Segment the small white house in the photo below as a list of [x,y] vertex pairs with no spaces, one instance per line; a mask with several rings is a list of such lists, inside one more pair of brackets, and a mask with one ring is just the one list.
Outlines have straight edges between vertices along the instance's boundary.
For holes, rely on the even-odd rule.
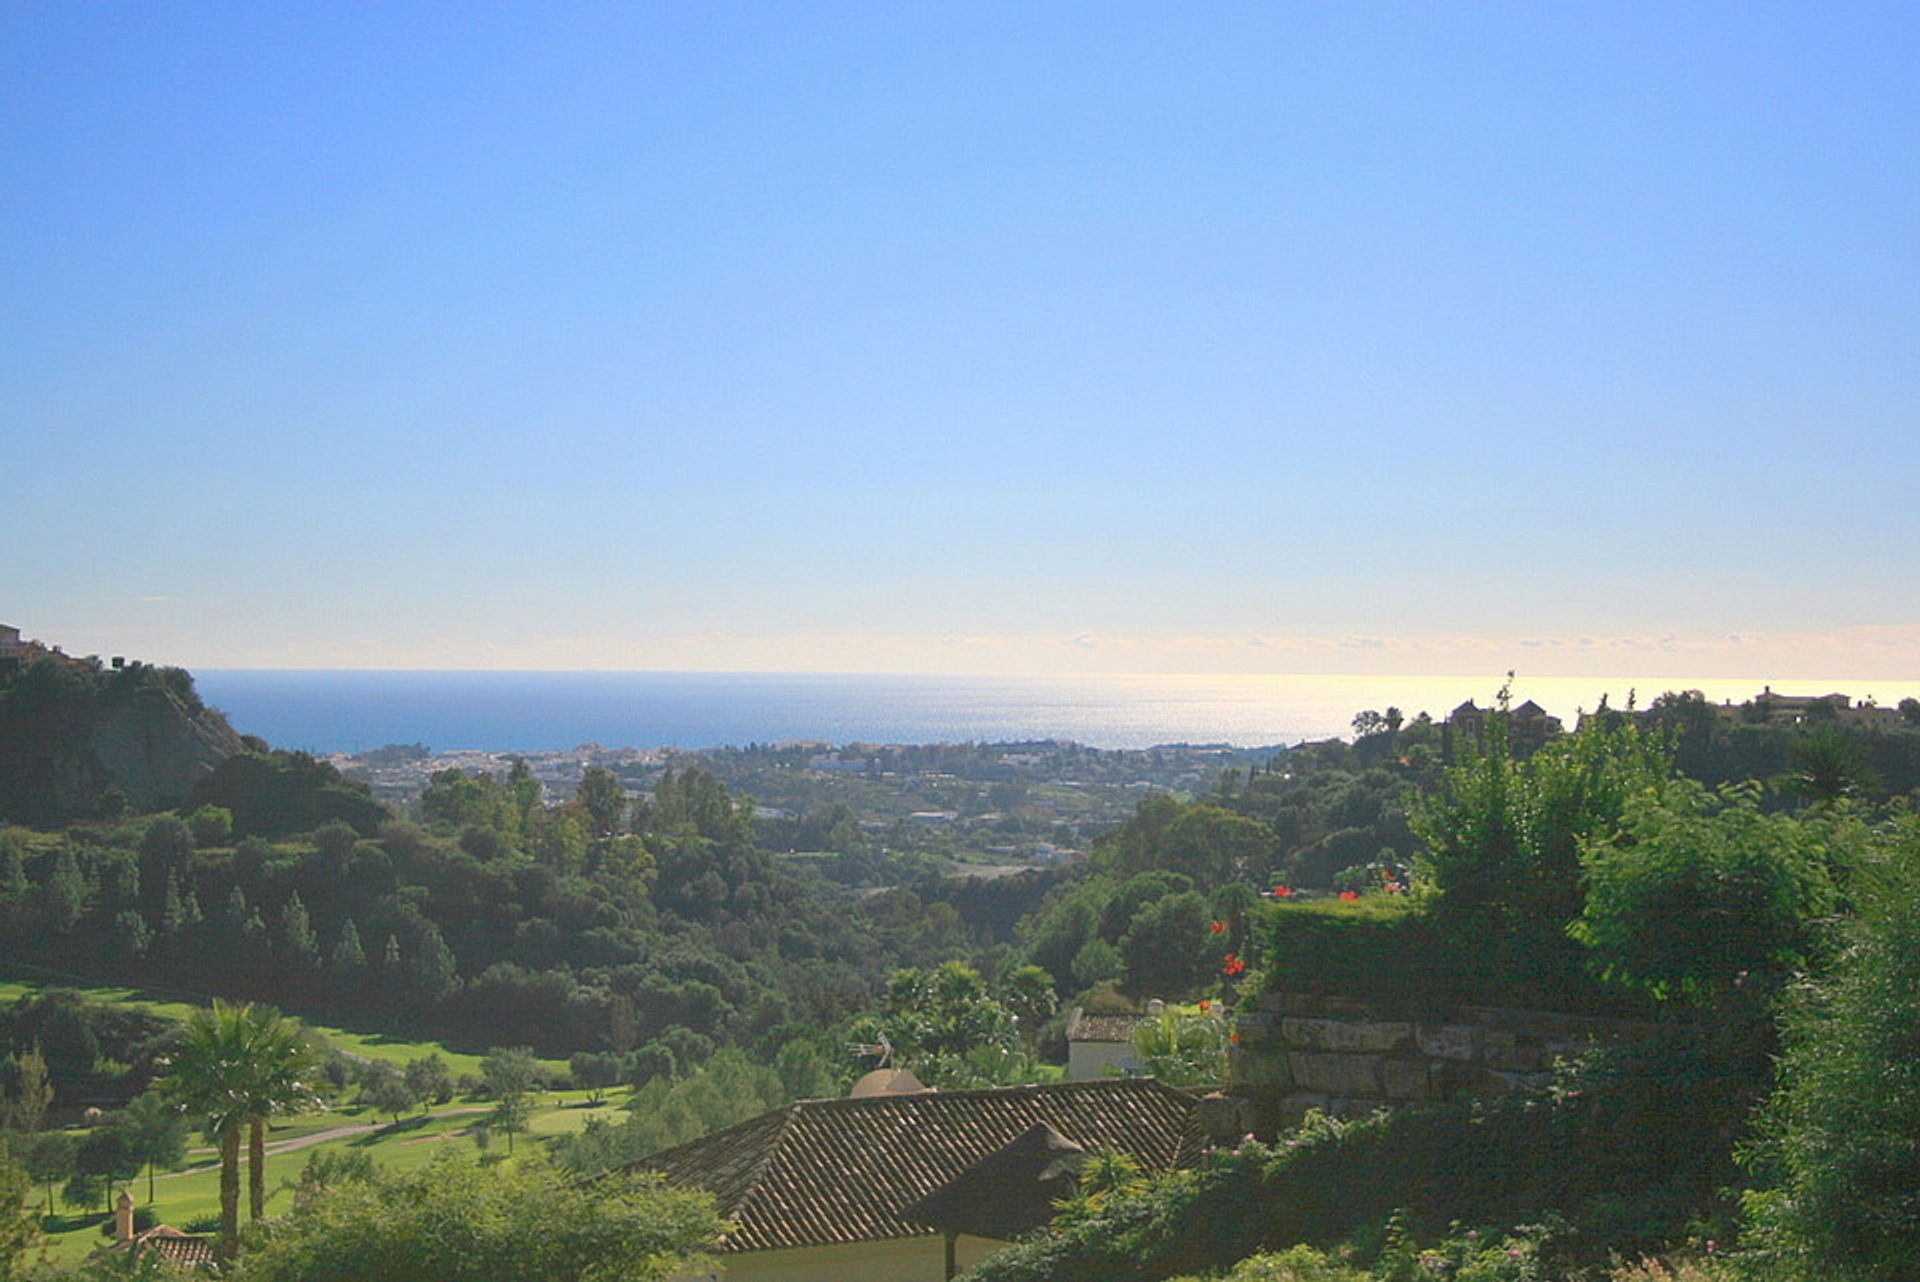
[[1076,1007],[1070,1012],[1066,1032],[1068,1046],[1067,1081],[1091,1081],[1140,1073],[1143,1068],[1135,1043],[1135,1033],[1147,1016],[1135,1013],[1090,1014]]

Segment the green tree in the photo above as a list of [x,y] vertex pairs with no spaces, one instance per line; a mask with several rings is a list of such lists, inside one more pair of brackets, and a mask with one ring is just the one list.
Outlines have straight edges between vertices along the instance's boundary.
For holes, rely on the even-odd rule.
[[397,1126],[403,1115],[418,1102],[419,1098],[402,1073],[382,1064],[381,1071],[373,1072],[362,1085],[362,1097],[376,1112],[389,1114]]
[[106,1200],[104,1209],[111,1214],[111,1195],[117,1183],[137,1176],[142,1166],[142,1157],[131,1148],[128,1134],[120,1128],[100,1126],[80,1141],[75,1151],[74,1168],[78,1175],[94,1182]]
[[588,766],[583,773],[575,798],[588,819],[591,835],[598,837],[610,837],[619,832],[628,808],[627,792],[616,775],[599,766]]
[[531,822],[528,839],[528,851],[537,861],[567,872],[578,872],[584,867],[590,844],[586,829],[575,815],[565,810],[536,812]]
[[233,1282],[389,1282],[404,1278],[452,1282],[646,1282],[697,1273],[722,1228],[709,1195],[667,1188],[655,1179],[617,1176],[585,1185],[557,1178],[554,1172],[535,1161],[486,1167],[444,1157],[424,1169],[346,1181],[327,1188],[285,1217],[261,1226]]
[[536,816],[541,810],[541,786],[524,757],[513,756],[507,778],[507,789],[519,833],[530,832]]
[[436,1052],[406,1062],[404,1069],[404,1078],[407,1085],[421,1102],[443,1103],[452,1097],[454,1086],[453,1079],[442,1057]]
[[359,975],[364,968],[366,961],[358,930],[352,919],[348,918],[343,924],[330,961],[337,977],[350,978]]
[[0,1279],[13,1278],[16,1268],[35,1247],[39,1234],[38,1218],[31,1205],[36,1198],[34,1185],[28,1174],[13,1160],[6,1138],[0,1135]]
[[1483,746],[1466,745],[1461,763],[1447,771],[1442,791],[1415,811],[1412,826],[1428,847],[1418,876],[1439,894],[1432,910],[1439,929],[1500,964],[1511,959],[1513,973],[1526,974],[1576,963],[1566,929],[1583,908],[1581,843],[1606,838],[1618,824],[1629,799],[1660,787],[1669,775],[1668,761],[1658,745],[1644,739],[1631,723],[1593,717],[1576,733],[1555,738],[1522,762],[1508,752],[1505,712],[1490,714]]
[[1780,1276],[1829,1282],[1908,1282],[1920,1276],[1920,1056],[1915,1055],[1915,1030],[1920,1027],[1920,915],[1914,912],[1913,886],[1920,883],[1920,821],[1909,818],[1880,842],[1874,858],[1855,874],[1851,886],[1859,914],[1842,928],[1837,955],[1827,973],[1793,993],[1783,1021],[1784,1050],[1778,1065],[1778,1088],[1763,1114],[1760,1138],[1743,1156],[1771,1187],[1748,1197],[1753,1236]]
[[32,1135],[15,1135],[12,1140],[18,1147],[21,1162],[32,1180],[45,1188],[45,1213],[50,1216],[55,1213],[55,1186],[73,1173],[77,1142],[72,1134],[62,1131],[50,1131]]
[[1584,854],[1587,900],[1570,933],[1591,950],[1589,963],[1607,979],[1639,988],[1662,1000],[1700,1001],[1729,994],[1763,972],[1785,973],[1805,963],[1813,922],[1831,910],[1836,896],[1830,868],[1840,830],[1834,823],[1761,813],[1752,789],[1733,789],[1714,796],[1695,784],[1677,781],[1660,795],[1648,794],[1629,801],[1617,832],[1590,843]]
[[162,1091],[188,1114],[201,1120],[218,1145],[220,1161],[221,1257],[231,1260],[238,1245],[241,1140],[249,1126],[253,1127],[252,1162],[256,1215],[264,1208],[264,1120],[273,1113],[301,1106],[312,1097],[307,1081],[314,1055],[295,1026],[266,1009],[216,1001],[211,1009],[197,1010],[185,1021],[179,1040],[167,1061]]
[[87,908],[89,890],[72,847],[68,845],[61,849],[45,887],[44,900],[49,921],[58,933],[70,932]]
[[240,1188],[240,1145],[249,1114],[251,1077],[256,1072],[252,1057],[252,1030],[247,1008],[216,1001],[210,1010],[197,1010],[185,1021],[180,1039],[166,1062],[167,1074],[161,1089],[189,1115],[200,1119],[218,1147],[220,1164],[221,1257],[230,1260],[237,1249]]
[[1018,1023],[1019,1033],[1029,1053],[1033,1052],[1040,1029],[1058,1011],[1058,1000],[1051,975],[1040,967],[1029,964],[1017,967],[1007,973],[1001,983],[1001,1001],[1013,1014]]
[[1132,816],[1115,828],[1109,830],[1094,841],[1091,856],[1096,865],[1128,878],[1161,865],[1164,834],[1181,812],[1181,804],[1169,795],[1156,794],[1141,801]]
[[539,1065],[528,1047],[512,1047],[492,1049],[482,1062],[482,1077],[495,1102],[489,1125],[507,1135],[509,1155],[513,1150],[513,1137],[516,1132],[524,1131],[530,1118],[532,1105],[528,1094],[540,1080]]
[[15,1088],[5,1102],[4,1114],[0,1114],[0,1123],[4,1128],[31,1135],[40,1129],[55,1094],[50,1078],[49,1068],[38,1041],[26,1051],[15,1058]]
[[1075,988],[1086,989],[1119,978],[1124,971],[1124,961],[1117,947],[1101,938],[1095,937],[1087,941],[1073,956],[1069,977]]
[[185,1155],[188,1130],[186,1119],[178,1107],[157,1092],[149,1091],[130,1101],[127,1106],[108,1120],[107,1128],[121,1136],[127,1149],[137,1161],[145,1165],[148,1183],[148,1203],[154,1200],[156,1166],[177,1164]]
[[305,905],[296,890],[289,897],[279,917],[276,942],[278,953],[283,963],[303,972],[317,968],[319,960],[319,949]]
[[525,1093],[534,1089],[541,1079],[541,1070],[538,1062],[530,1047],[494,1047],[482,1060],[481,1075],[488,1092],[496,1096],[509,1091]]
[[977,971],[961,962],[947,962],[931,970],[896,970],[888,982],[883,1011],[889,1041],[907,1058],[964,1053],[975,1047],[992,1044],[1009,1045],[1016,1036],[1013,1015],[989,995],[986,984]]
[[1137,997],[1177,998],[1201,988],[1218,973],[1224,953],[1208,930],[1211,919],[1208,903],[1198,892],[1190,891],[1157,899],[1139,912],[1120,944],[1125,989]]
[[509,1157],[514,1153],[514,1135],[527,1130],[532,1114],[532,1102],[528,1094],[521,1090],[507,1090],[497,1095],[488,1119],[489,1128],[504,1133],[507,1137]]
[[510,796],[503,787],[490,777],[470,774],[455,767],[432,774],[420,799],[421,813],[430,824],[453,832],[471,826],[511,831],[515,818]]
[[265,1006],[242,1007],[249,1027],[252,1074],[246,1085],[246,1118],[248,1126],[249,1218],[258,1221],[265,1212],[265,1134],[270,1117],[309,1111],[320,1106],[317,1085],[320,1075],[320,1056],[298,1023]]

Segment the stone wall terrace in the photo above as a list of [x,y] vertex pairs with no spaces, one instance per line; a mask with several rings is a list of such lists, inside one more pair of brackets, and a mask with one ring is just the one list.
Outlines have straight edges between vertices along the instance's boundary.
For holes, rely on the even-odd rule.
[[1265,1132],[1293,1125],[1311,1108],[1343,1116],[1436,1099],[1495,1096],[1539,1090],[1550,1083],[1555,1061],[1608,1040],[1646,1037],[1669,1029],[1649,1022],[1486,1007],[1461,1007],[1418,1018],[1383,1018],[1356,1001],[1273,991],[1257,998],[1253,1009],[1235,1017],[1239,1043],[1231,1051],[1231,1092],[1249,1100],[1257,1128]]

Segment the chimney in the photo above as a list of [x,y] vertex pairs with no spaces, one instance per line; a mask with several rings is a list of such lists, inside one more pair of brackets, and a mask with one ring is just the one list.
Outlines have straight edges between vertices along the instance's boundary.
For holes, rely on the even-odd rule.
[[116,1204],[115,1216],[116,1238],[119,1243],[131,1243],[134,1237],[135,1204],[129,1192],[124,1189]]

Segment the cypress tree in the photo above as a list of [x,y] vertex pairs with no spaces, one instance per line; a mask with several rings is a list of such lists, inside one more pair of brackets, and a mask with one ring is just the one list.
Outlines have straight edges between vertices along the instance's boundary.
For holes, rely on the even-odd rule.
[[70,931],[85,910],[87,897],[87,886],[70,845],[62,849],[56,861],[46,887],[46,900],[49,916],[56,930],[63,933]]
[[318,946],[310,924],[310,919],[299,894],[295,890],[285,904],[280,916],[278,942],[287,961],[303,969],[313,967],[318,961]]
[[355,975],[365,966],[365,957],[357,928],[352,919],[348,918],[343,925],[332,956],[332,965],[335,971],[343,977]]

